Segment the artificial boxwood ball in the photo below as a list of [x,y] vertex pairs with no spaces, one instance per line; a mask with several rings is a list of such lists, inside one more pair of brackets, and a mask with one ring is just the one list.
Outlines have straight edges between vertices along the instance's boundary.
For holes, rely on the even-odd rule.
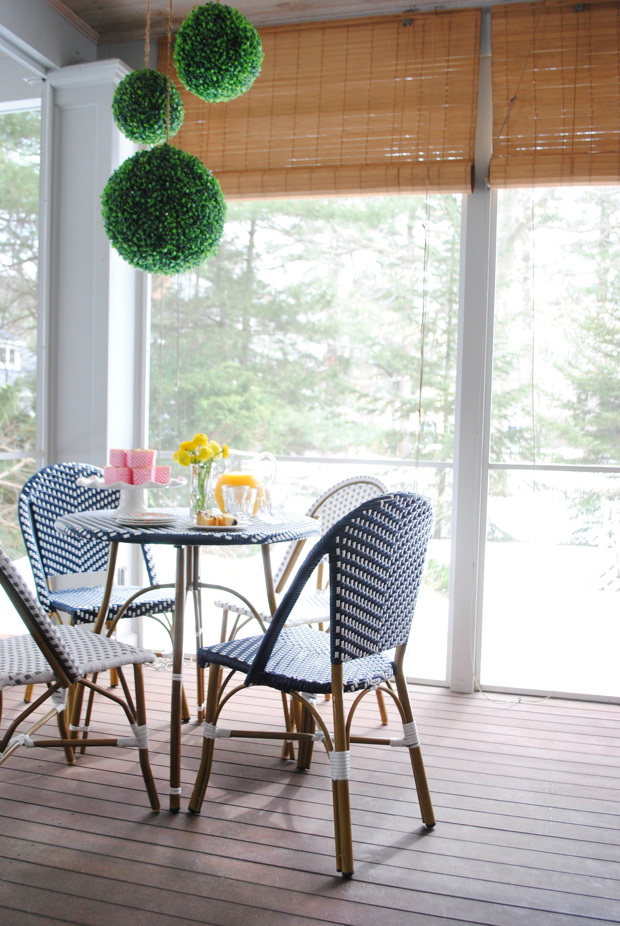
[[[129,74],[120,82],[114,94],[112,108],[114,119],[119,129],[132,141],[145,144],[157,144],[166,140],[166,131],[168,100],[168,78],[158,71],[151,69],[142,69]],[[175,136],[183,121],[184,109],[180,94],[174,84],[170,81],[170,100],[169,137]]]
[[194,156],[166,144],[140,152],[125,161],[110,178],[102,196],[102,212],[106,234],[120,255],[133,267],[151,273],[168,275],[193,268],[215,253],[223,233],[226,207],[219,183],[209,170]]
[[194,9],[181,26],[176,39],[174,59],[179,79],[188,90],[208,102],[220,102],[233,100],[249,89],[258,75],[264,58],[260,37],[256,29],[239,11],[222,4],[210,2]]

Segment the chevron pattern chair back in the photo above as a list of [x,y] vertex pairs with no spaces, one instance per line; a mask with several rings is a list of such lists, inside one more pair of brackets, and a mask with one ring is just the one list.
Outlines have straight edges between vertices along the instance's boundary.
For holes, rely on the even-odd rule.
[[[57,532],[54,527],[55,520],[68,513],[109,509],[118,507],[120,496],[119,490],[100,490],[81,487],[76,484],[79,476],[103,475],[100,468],[87,464],[69,462],[51,465],[36,472],[25,484],[19,499],[18,510],[20,525],[35,579],[39,600],[44,608],[49,606],[48,579],[54,576],[104,571],[107,567],[109,543],[93,538],[83,538]],[[147,547],[142,547],[151,585],[158,583],[151,551]]]
[[[368,499],[387,493],[387,487],[380,479],[370,476],[348,478],[330,487],[315,500],[306,513],[308,517],[314,517],[320,520],[322,534],[329,530],[339,519]],[[289,545],[279,565],[274,578],[275,588],[280,591],[285,583],[281,582],[282,578],[288,575],[289,565],[293,559],[293,565],[306,541],[296,541]]]
[[432,534],[434,519],[430,500],[416,493],[399,492],[371,499],[337,522],[317,543],[300,568],[266,632],[246,681],[247,685],[258,684],[282,629],[312,572],[326,554],[329,558],[330,580],[330,624],[331,662],[336,664],[384,652],[407,642],[423,571],[428,543]]
[[[83,677],[84,673],[65,644],[59,631],[53,624],[31,592],[7,555],[0,548],[0,584],[51,666],[57,669],[60,665],[61,673],[72,684]],[[24,678],[24,684],[28,684],[30,680]]]

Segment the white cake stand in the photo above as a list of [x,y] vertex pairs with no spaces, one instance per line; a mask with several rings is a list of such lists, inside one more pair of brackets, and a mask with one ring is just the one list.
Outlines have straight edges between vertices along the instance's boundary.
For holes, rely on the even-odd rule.
[[76,481],[77,485],[87,488],[102,490],[120,489],[120,498],[119,507],[114,511],[116,515],[126,515],[130,513],[148,511],[146,489],[160,489],[177,488],[187,484],[187,480],[183,478],[172,478],[167,484],[157,483],[153,481],[148,481],[138,486],[129,485],[123,482],[117,482],[110,484],[105,483],[103,477],[94,475],[87,477],[79,477]]

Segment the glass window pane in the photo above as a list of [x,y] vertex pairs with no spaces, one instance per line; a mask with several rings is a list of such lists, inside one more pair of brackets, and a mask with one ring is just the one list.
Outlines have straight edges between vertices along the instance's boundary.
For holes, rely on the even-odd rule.
[[[620,465],[620,187],[569,188],[501,191],[498,202],[498,256],[492,411],[491,461],[503,467],[490,470],[482,641],[481,681],[486,685],[604,695],[618,695],[617,674],[611,655],[618,645],[617,596],[620,585],[617,526],[620,502],[620,472],[601,473],[596,467]],[[562,466],[567,470],[510,470],[524,464]]]
[[6,111],[11,105],[3,103],[4,111],[0,110],[0,454],[13,454],[13,459],[0,458],[0,530],[2,547],[13,557],[23,556],[24,550],[17,520],[16,505],[22,485],[34,471],[36,382],[38,219],[40,141],[40,113],[39,109],[20,111],[18,102],[15,111]]
[[506,191],[499,193],[491,458],[494,462],[620,463],[620,222],[620,187],[567,188]]
[[481,682],[485,685],[602,695],[618,696],[618,654],[620,643],[619,599],[620,595],[620,475],[577,473],[519,473],[490,473],[498,488],[490,494],[488,512],[488,538],[486,548]]
[[[194,272],[153,281],[151,361],[151,444],[169,452],[198,430],[240,449],[261,449],[299,460],[280,463],[279,478],[291,486],[291,503],[301,512],[327,487],[353,474],[377,473],[389,487],[425,490],[436,504],[437,525],[411,643],[409,675],[445,679],[451,499],[451,463],[453,450],[461,197],[457,196],[404,196],[368,198],[229,203],[226,233],[216,257]],[[385,466],[385,459],[445,463],[449,466]],[[347,459],[347,464],[329,463],[327,458]]]

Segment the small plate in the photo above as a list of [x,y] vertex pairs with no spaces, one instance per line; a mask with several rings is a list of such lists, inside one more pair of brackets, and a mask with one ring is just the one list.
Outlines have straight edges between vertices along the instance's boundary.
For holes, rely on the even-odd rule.
[[119,523],[128,526],[136,525],[159,526],[165,526],[173,524],[179,519],[177,515],[167,515],[157,512],[152,512],[138,512],[121,515],[114,518]]
[[226,526],[220,525],[202,525],[192,524],[190,527],[191,530],[202,531],[225,532],[237,531],[242,529],[243,525],[239,524]]

